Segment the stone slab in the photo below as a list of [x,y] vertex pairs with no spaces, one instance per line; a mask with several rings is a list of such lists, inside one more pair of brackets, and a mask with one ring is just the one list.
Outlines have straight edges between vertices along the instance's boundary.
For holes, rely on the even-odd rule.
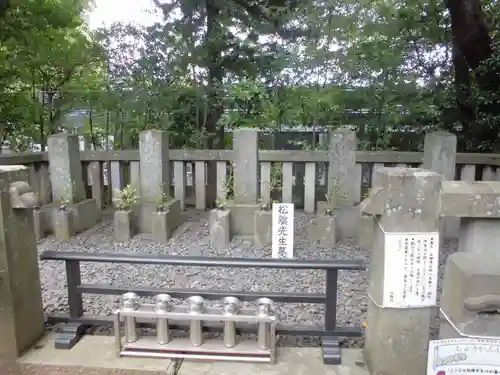
[[308,240],[317,242],[321,246],[334,246],[336,243],[336,217],[334,216],[323,215],[318,213],[314,219],[309,223],[308,228]]
[[320,375],[369,375],[363,359],[362,350],[358,349],[342,349],[342,365],[334,366],[323,365],[322,352],[320,348],[289,348],[277,347],[277,362],[274,364],[264,364],[248,363],[205,361],[192,361],[184,360],[176,375],[192,375],[196,374],[211,375],[232,375],[236,374],[241,375]]
[[[500,255],[491,253],[480,256],[472,253],[457,252],[449,256],[447,260],[440,304],[442,310],[453,323],[458,330],[466,335],[487,336],[500,336],[500,314],[480,314],[476,312],[491,309],[490,303],[495,305],[500,285]],[[460,333],[450,327],[446,320],[442,318],[440,326],[444,328],[442,333],[440,329],[440,338],[449,338],[460,337]]]
[[[100,210],[99,210],[95,199],[86,199],[86,200],[73,204],[69,204],[68,208],[73,211],[74,221],[74,229],[76,233],[82,232],[95,226],[100,219]],[[58,209],[60,203],[54,202],[43,206],[39,209],[44,212],[45,218],[45,231],[48,233],[53,233],[53,212]]]
[[[144,201],[134,207],[133,209],[138,225],[138,229],[140,233],[152,233],[152,214],[157,212],[156,203],[149,203]],[[181,204],[179,199],[173,198],[165,207],[165,211],[167,211],[169,230],[173,233],[179,226],[181,222]]]
[[[361,212],[359,206],[347,206],[345,207],[336,207],[334,210],[335,216],[337,217],[336,224],[336,236],[338,240],[344,240],[353,237],[357,237],[359,221],[361,216]],[[327,203],[324,201],[317,201],[317,214],[323,216],[327,208]]]
[[500,218],[500,182],[492,181],[478,181],[474,182],[464,181],[444,181],[442,185],[442,200],[441,215],[452,217],[471,217]]
[[253,221],[254,235],[253,240],[254,244],[257,248],[261,248],[272,245],[272,211],[258,210],[253,212]]
[[174,374],[175,368],[175,361],[168,359],[136,358],[117,358],[115,349],[114,338],[110,336],[85,336],[70,350],[59,350],[54,348],[55,333],[49,333],[31,350],[27,352],[17,360],[21,375],[64,375],[78,374],[83,375],[164,375]]
[[209,227],[209,240],[211,246],[217,249],[223,249],[229,247],[230,242],[231,238],[231,231],[230,218],[231,214],[230,210],[220,210],[214,209],[209,212],[208,229]]
[[260,204],[232,204],[232,203],[227,205],[231,212],[231,230],[233,235],[239,235],[254,236],[254,212],[260,210]]
[[375,218],[371,215],[364,215],[359,218],[359,225],[357,226],[358,234],[358,246],[367,249],[371,250],[373,247],[374,235],[376,223]]
[[463,217],[460,222],[459,240],[458,242],[459,246],[458,250],[461,252],[473,253],[477,255],[488,254],[500,254],[499,245],[500,247],[500,219],[488,218],[480,219]]

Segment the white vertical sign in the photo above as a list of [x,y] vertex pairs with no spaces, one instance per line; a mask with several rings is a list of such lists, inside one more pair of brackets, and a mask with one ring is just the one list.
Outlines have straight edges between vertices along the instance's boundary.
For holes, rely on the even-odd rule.
[[427,375],[451,375],[500,374],[500,340],[488,339],[459,338],[457,339],[450,339],[430,341],[429,346],[427,370]]
[[384,283],[383,306],[395,308],[429,307],[436,306],[439,257],[439,232],[423,233],[385,233],[384,235]]
[[272,212],[272,258],[293,258],[294,234],[294,203],[273,203]]

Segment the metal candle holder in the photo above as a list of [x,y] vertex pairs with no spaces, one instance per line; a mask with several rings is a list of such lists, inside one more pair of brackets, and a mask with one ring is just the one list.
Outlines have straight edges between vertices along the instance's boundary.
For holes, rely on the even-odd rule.
[[[127,316],[125,319],[125,329],[124,327],[125,334],[125,338],[126,342],[131,343],[137,341],[138,337],[136,326],[136,318],[132,316]],[[138,295],[134,293],[129,292],[122,295],[123,305],[123,311],[135,311],[140,308],[140,304]]]
[[[157,340],[159,344],[167,344],[170,340],[169,334],[168,319],[164,318],[157,318],[156,320]],[[160,294],[155,297],[155,313],[162,313],[170,311],[172,307],[171,302],[172,299],[170,295],[166,294]]]
[[[193,346],[201,346],[203,343],[203,334],[202,319],[195,319],[191,318],[190,323],[190,339]],[[187,299],[188,305],[188,313],[191,315],[199,315],[203,314],[204,310],[204,299],[200,296],[192,296]]]
[[[234,320],[226,320],[224,323],[224,345],[229,348],[235,347],[236,343],[236,326]],[[235,297],[225,297],[222,301],[224,305],[223,308],[223,315],[227,317],[233,316],[239,313],[241,303],[239,299]]]
[[[260,349],[264,350],[269,349],[270,344],[269,323],[265,322],[258,322],[258,345]],[[257,316],[262,317],[269,317],[274,315],[274,305],[273,301],[267,298],[261,298],[256,301],[257,305]]]

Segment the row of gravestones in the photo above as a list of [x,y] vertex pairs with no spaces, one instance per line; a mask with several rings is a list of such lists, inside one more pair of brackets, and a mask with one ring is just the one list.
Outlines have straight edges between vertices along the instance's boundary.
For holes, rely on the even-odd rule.
[[[372,374],[402,374],[419,375],[426,372],[431,322],[434,318],[437,295],[439,247],[439,234],[442,230],[443,218],[462,218],[458,253],[449,257],[441,300],[442,336],[463,337],[452,345],[468,355],[458,355],[456,359],[468,358],[467,365],[474,370],[490,371],[500,352],[500,344],[492,338],[498,328],[498,281],[500,277],[500,259],[496,252],[500,242],[500,182],[468,182],[444,181],[441,175],[427,170],[399,168],[382,168],[376,172],[376,183],[369,196],[361,205],[361,209],[373,219],[374,233],[369,279],[367,319],[364,354]],[[0,356],[14,358],[33,344],[45,331],[36,245],[30,208],[37,202],[27,185],[29,170],[20,166],[0,168],[0,205],[0,230],[5,240],[0,242],[0,259],[4,259],[0,279],[10,281],[0,283],[0,326],[13,328],[0,331]],[[446,360],[447,342],[431,343],[432,373],[451,364]]]

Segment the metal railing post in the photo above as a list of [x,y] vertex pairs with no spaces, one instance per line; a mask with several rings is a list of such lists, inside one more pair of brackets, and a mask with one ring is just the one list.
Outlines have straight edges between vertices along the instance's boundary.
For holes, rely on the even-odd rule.
[[[130,343],[136,342],[138,338],[136,324],[136,319],[128,315],[125,319],[125,342]],[[130,310],[134,311],[139,309],[140,305],[139,301],[139,297],[134,293],[125,293],[122,298],[123,298],[123,310]]]
[[[157,339],[158,343],[162,345],[166,344],[170,341],[168,321],[166,318],[157,318],[156,321]],[[172,299],[170,295],[166,294],[160,294],[155,297],[156,306],[155,304],[155,312],[160,313],[171,311],[171,307],[170,303]]]
[[191,315],[190,326],[190,336],[191,344],[196,347],[203,345],[203,331],[202,322],[198,315],[203,314],[204,308],[204,299],[199,296],[192,296],[187,299],[188,305],[188,311]]
[[[269,349],[270,341],[270,330],[269,323],[264,322],[260,322],[258,325],[258,345],[260,349],[264,350]],[[267,317],[273,315],[273,301],[267,298],[262,298],[257,300],[257,315],[261,317]]]
[[81,282],[80,261],[69,260],[65,262],[67,283],[68,302],[69,310],[69,314],[71,318],[80,318],[83,314],[83,305],[82,294],[77,289]]
[[[235,321],[227,320],[224,323],[224,343],[226,347],[231,348],[236,345],[236,328]],[[241,302],[237,298],[233,297],[227,297],[222,300],[224,305],[223,310],[223,314],[226,316],[230,316],[237,315],[239,311]]]

